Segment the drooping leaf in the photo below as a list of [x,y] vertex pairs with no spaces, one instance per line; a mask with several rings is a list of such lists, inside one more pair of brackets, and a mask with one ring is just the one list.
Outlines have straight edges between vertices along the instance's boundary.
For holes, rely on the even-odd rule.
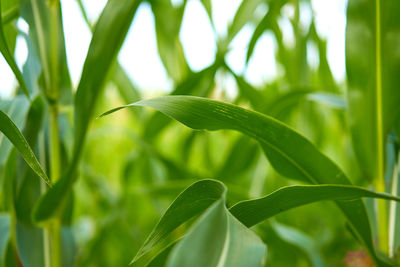
[[220,199],[213,204],[199,219],[186,235],[172,250],[167,261],[166,267],[180,267],[189,266],[200,267],[204,266],[239,267],[250,267],[263,266],[265,261],[266,247],[257,235],[247,228],[228,212],[225,206],[224,199]]
[[[342,171],[328,158],[324,155],[308,140],[285,125],[274,119],[259,113],[244,109],[234,105],[197,97],[187,96],[168,96],[145,100],[125,106],[119,107],[102,114],[109,114],[115,111],[128,106],[147,106],[152,107],[194,129],[205,129],[209,130],[230,129],[239,131],[259,141],[264,151],[275,169],[284,176],[305,182],[316,184],[335,184],[350,185],[351,183]],[[363,202],[359,199],[351,202],[336,202],[345,215],[352,228],[377,262],[379,261],[374,249],[368,217]],[[378,262],[384,265],[386,263]]]
[[[178,84],[175,89],[171,93],[171,95],[194,95],[206,97],[214,87],[214,79],[216,72],[220,66],[219,62],[215,62],[214,64],[198,72],[193,73],[189,73],[184,81]],[[153,138],[165,128],[170,122],[164,115],[160,113],[156,113],[150,118],[145,127],[144,134],[145,137],[151,140]]]
[[42,168],[40,164],[29,145],[26,140],[22,134],[10,118],[4,112],[0,111],[0,130],[11,142],[14,145],[26,162],[39,177],[51,187],[51,182]]
[[[21,129],[25,120],[27,111],[29,106],[29,102],[25,96],[17,96],[12,100],[4,100],[0,101],[0,110],[7,114],[10,118],[16,125],[20,129]],[[0,135],[0,165],[4,164],[12,147],[12,145],[4,135]]]
[[0,51],[1,53],[12,70],[21,87],[23,91],[29,100],[30,95],[28,89],[24,80],[22,74],[17,65],[11,53],[4,33],[2,21],[2,15],[1,0],[0,3]]
[[327,200],[342,201],[339,203],[345,203],[345,201],[357,199],[365,197],[372,198],[378,198],[390,200],[400,201],[400,197],[398,197],[383,193],[377,193],[360,187],[345,185],[298,185],[294,186],[289,186],[281,188],[266,196],[258,199],[243,201],[236,204],[230,208],[230,212],[245,225],[249,227],[253,226],[281,212],[310,203],[318,201]]

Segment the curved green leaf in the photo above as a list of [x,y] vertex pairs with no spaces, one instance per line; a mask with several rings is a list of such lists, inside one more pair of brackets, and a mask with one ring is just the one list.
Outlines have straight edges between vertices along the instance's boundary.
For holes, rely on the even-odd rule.
[[[239,131],[259,141],[264,151],[275,169],[281,174],[287,177],[305,182],[316,184],[336,184],[351,185],[350,181],[339,167],[323,154],[308,140],[284,124],[268,116],[233,105],[203,98],[188,96],[166,96],[146,100],[113,109],[103,114],[103,116],[125,107],[132,106],[147,106],[152,107],[194,129],[205,129],[209,130],[230,129]],[[350,202],[336,202],[347,218],[353,230],[362,241],[376,261],[379,261],[374,248],[368,216],[364,204],[360,199]]]
[[[17,128],[22,129],[24,123],[26,118],[27,111],[29,107],[29,102],[24,95],[17,96],[11,100],[4,100],[0,101],[0,110],[7,114],[8,117],[16,124]],[[0,165],[4,165],[5,162],[9,154],[12,147],[12,144],[6,139],[4,135],[0,135]]]
[[23,78],[22,74],[17,65],[11,53],[6,40],[3,28],[2,20],[2,16],[1,1],[0,2],[0,51],[1,53],[4,57],[6,61],[14,73],[15,76],[19,83],[21,88],[25,94],[29,99],[30,96],[29,91]]
[[168,238],[173,231],[188,220],[201,213],[218,200],[222,199],[224,197],[226,190],[225,186],[220,182],[212,180],[203,180],[193,184],[181,193],[171,205],[165,213],[159,222],[140,249],[132,261],[133,266],[146,266],[151,260],[168,246],[171,240]]
[[4,112],[0,111],[0,130],[11,142],[14,145],[26,162],[39,177],[51,187],[51,182],[42,168],[39,163],[32,150],[24,137],[9,117]]
[[378,198],[390,200],[400,201],[400,197],[393,196],[389,194],[382,193],[378,193],[365,189],[361,187],[340,185],[325,185],[300,185],[283,187],[266,196],[261,198],[239,202],[230,208],[230,212],[245,225],[249,227],[253,226],[281,212],[300,206],[318,201],[328,200],[341,201],[344,203],[343,201],[353,200],[366,197],[371,198]]

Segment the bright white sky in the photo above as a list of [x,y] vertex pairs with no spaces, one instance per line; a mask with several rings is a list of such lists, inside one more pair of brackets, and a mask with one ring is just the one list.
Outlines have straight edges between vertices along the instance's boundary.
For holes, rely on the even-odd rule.
[[[168,78],[160,60],[157,51],[153,17],[148,3],[143,3],[137,12],[130,30],[119,55],[119,61],[125,68],[138,88],[149,90],[153,92],[165,92],[171,90],[172,84]],[[247,69],[245,67],[245,57],[248,43],[255,27],[245,26],[232,43],[232,48],[227,57],[227,62],[237,73],[245,75],[249,82],[256,85],[273,79],[277,74],[277,69],[274,59],[275,42],[271,34],[265,33],[258,42]],[[209,65],[213,62],[216,50],[215,43],[215,36],[205,11],[198,0],[189,0],[185,13],[180,36],[188,63],[193,70],[200,70]],[[311,0],[316,18],[317,32],[328,41],[328,59],[336,79],[343,80],[345,75],[344,42],[345,26],[345,10],[346,0],[330,1]],[[77,85],[90,41],[91,35],[81,15],[76,1],[66,0],[61,0],[62,4],[66,41],[67,56],[72,78],[73,84]],[[237,0],[212,0],[213,8],[213,18],[218,35],[224,35],[241,1]],[[0,97],[8,97],[16,83],[14,76],[2,57],[0,55]],[[84,1],[90,20],[95,20],[100,13],[107,0],[87,0]],[[16,55],[17,63],[21,66],[27,56],[26,45],[21,37],[17,42]],[[290,42],[290,27],[285,26],[288,22],[283,20],[279,22],[283,29],[285,39]],[[309,62],[317,64],[318,60],[310,46]],[[300,15],[302,20],[310,21],[311,12],[304,12]],[[19,25],[23,28],[28,26],[20,21]],[[291,10],[287,8],[282,11],[290,14]]]

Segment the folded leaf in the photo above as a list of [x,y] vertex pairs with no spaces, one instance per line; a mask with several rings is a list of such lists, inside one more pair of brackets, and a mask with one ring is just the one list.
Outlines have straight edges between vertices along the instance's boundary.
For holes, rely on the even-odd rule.
[[207,266],[230,267],[259,267],[264,266],[266,247],[255,233],[248,229],[227,211],[224,199],[220,199],[209,208],[199,219],[184,238],[173,248],[166,265],[168,267],[183,267],[187,266],[200,267]]

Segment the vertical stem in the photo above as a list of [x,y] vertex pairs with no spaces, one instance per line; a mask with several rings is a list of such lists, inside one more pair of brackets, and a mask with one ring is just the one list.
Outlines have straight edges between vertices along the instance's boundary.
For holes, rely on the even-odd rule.
[[[49,232],[47,228],[43,228],[43,236],[44,256],[44,266],[47,267],[51,267],[51,254],[50,239]],[[46,167],[46,159],[45,155],[46,151],[45,146],[45,136],[43,131],[41,131],[39,137],[39,159],[41,164],[45,169]],[[41,193],[43,194],[46,190],[46,185],[42,183],[41,184]]]
[[60,151],[59,140],[58,117],[58,109],[57,104],[54,104],[50,106],[50,154],[51,158],[50,163],[51,164],[50,168],[50,172],[51,178],[53,183],[56,182],[60,175]]
[[[376,188],[379,192],[385,192],[384,157],[384,144],[385,144],[383,136],[383,124],[382,117],[383,119],[382,108],[382,80],[381,57],[381,11],[380,0],[375,0],[376,20],[376,24],[375,26],[376,30],[375,34],[376,44],[375,43],[376,49],[376,110],[377,134],[378,178]],[[378,224],[379,242],[379,246],[383,253],[388,253],[388,229],[387,206],[387,201],[383,200],[378,200]]]
[[[50,172],[52,181],[55,182],[59,178],[60,174],[60,153],[59,140],[58,117],[58,107],[56,103],[50,105],[50,166],[51,164]],[[55,218],[55,220],[51,224],[49,228],[50,233],[51,237],[51,243],[52,267],[61,267],[61,223],[59,218]]]
[[50,227],[51,238],[51,242],[52,250],[51,248],[52,254],[52,267],[60,267],[62,266],[61,261],[62,263],[61,254],[62,256],[61,249],[62,251],[61,242],[61,223],[59,219],[57,217],[57,219],[53,221]]

